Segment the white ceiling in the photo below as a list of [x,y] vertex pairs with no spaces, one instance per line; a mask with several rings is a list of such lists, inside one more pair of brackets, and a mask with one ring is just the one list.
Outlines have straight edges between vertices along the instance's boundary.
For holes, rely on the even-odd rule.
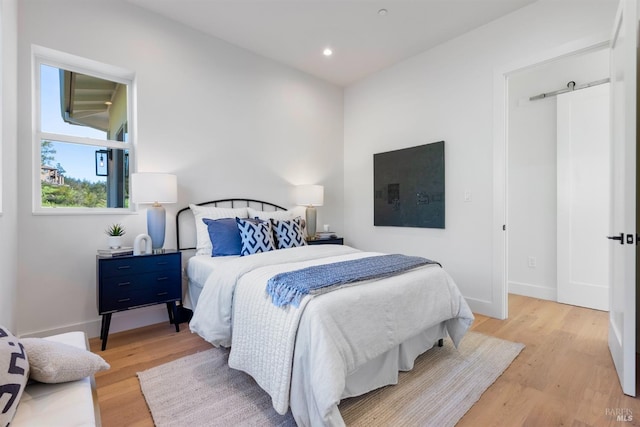
[[[127,0],[132,3],[256,53],[283,63],[337,85],[346,86],[374,72],[410,57],[507,14],[537,0],[265,0]],[[325,47],[332,47],[334,54],[327,58],[321,53]],[[385,16],[378,15],[378,10],[383,8],[389,10]]]

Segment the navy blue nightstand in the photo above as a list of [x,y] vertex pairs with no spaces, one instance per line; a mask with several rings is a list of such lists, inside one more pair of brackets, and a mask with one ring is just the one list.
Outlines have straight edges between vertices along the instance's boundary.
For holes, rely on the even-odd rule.
[[170,322],[175,324],[176,332],[179,332],[179,326],[176,302],[181,301],[182,297],[181,262],[181,252],[166,249],[163,253],[133,256],[103,257],[97,255],[97,298],[98,312],[102,317],[101,338],[103,351],[106,347],[112,313],[157,304],[166,303]]
[[307,240],[307,244],[310,245],[317,245],[332,244],[343,245],[345,240],[341,237],[334,237],[336,238]]

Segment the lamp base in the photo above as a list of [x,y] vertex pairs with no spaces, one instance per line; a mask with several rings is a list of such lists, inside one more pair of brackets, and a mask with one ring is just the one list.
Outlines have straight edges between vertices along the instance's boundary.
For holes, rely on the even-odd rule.
[[148,234],[151,238],[152,245],[152,249],[154,253],[163,247],[165,238],[166,212],[163,206],[159,205],[154,205],[147,210],[147,224]]
[[316,236],[316,231],[317,213],[316,208],[312,206],[308,206],[306,209],[306,222],[307,236],[309,240],[314,240]]

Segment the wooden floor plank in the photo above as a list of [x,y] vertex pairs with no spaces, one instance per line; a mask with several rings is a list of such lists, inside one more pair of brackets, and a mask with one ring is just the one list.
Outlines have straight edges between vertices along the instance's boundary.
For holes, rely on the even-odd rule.
[[[560,426],[587,427],[640,425],[640,401],[622,393],[607,345],[608,313],[515,295],[509,295],[509,319],[502,321],[477,314],[472,330],[500,338],[524,343],[527,347],[505,372],[481,397],[460,422],[458,426]],[[153,422],[139,385],[136,373],[184,356],[208,349],[210,345],[183,326],[178,334],[168,322],[110,335],[107,350],[100,352],[100,341],[96,338],[90,340],[91,349],[105,358],[112,366],[110,370],[96,374],[96,380],[102,422],[105,427],[118,426],[153,426]],[[632,421],[622,422],[612,415],[617,409],[632,414]]]

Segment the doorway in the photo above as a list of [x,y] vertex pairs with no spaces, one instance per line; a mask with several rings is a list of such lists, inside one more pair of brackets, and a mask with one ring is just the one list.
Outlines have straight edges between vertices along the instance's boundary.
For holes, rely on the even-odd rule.
[[[601,47],[524,68],[509,75],[507,81],[508,104],[506,177],[507,199],[506,205],[509,228],[506,245],[506,284],[510,293],[585,306],[581,293],[584,289],[599,291],[593,295],[609,294],[607,289],[601,289],[600,284],[584,283],[579,280],[568,280],[574,287],[558,286],[560,280],[580,275],[580,267],[572,262],[581,259],[578,253],[585,241],[584,236],[566,234],[567,219],[577,228],[593,219],[592,211],[571,208],[567,217],[566,198],[570,198],[573,204],[585,203],[589,191],[577,191],[573,194],[565,193],[566,171],[572,167],[571,156],[581,156],[579,150],[564,156],[557,132],[566,132],[566,122],[559,123],[558,98],[552,93],[564,89],[568,90],[595,81],[601,81],[609,77],[609,50]],[[601,276],[608,279],[608,256],[593,260],[606,268]],[[608,158],[601,158],[602,164],[608,172]],[[595,198],[609,197],[599,190]],[[598,310],[609,308],[599,300]],[[567,293],[576,295],[577,299],[566,299]],[[573,190],[585,190],[578,184]],[[609,227],[606,219],[601,228]],[[598,302],[599,297],[589,299]],[[607,245],[603,238],[601,244]],[[578,200],[576,195],[584,199]]]

